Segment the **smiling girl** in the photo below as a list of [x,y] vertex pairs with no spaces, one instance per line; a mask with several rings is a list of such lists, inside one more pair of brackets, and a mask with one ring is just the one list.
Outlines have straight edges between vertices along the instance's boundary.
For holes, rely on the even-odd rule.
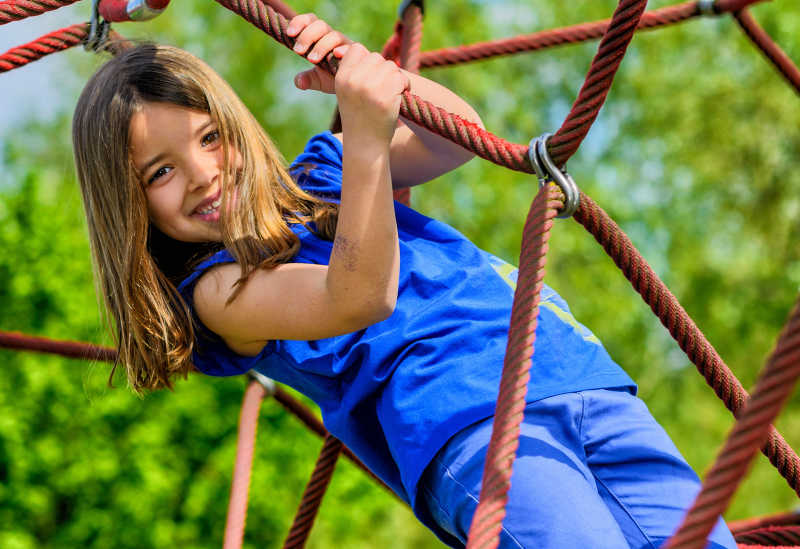
[[[304,392],[320,406],[326,427],[412,507],[419,518],[450,546],[462,548],[477,501],[505,349],[516,273],[511,266],[477,248],[453,228],[393,202],[391,189],[423,183],[470,160],[469,152],[409,122],[397,123],[401,94],[407,89],[479,125],[481,120],[467,104],[451,92],[355,44],[310,14],[293,19],[287,32],[296,38],[296,50],[316,63],[332,52],[341,62],[335,79],[316,67],[297,76],[296,87],[337,94],[343,133],[315,135],[288,170],[270,139],[228,85],[205,64],[183,50],[144,44],[118,55],[95,74],[82,93],[74,117],[73,138],[98,285],[111,316],[121,363],[135,391],[166,387],[195,368],[211,375],[236,375],[253,369]],[[635,385],[553,290],[544,287],[524,422],[501,541],[501,547],[656,547],[672,533],[698,489],[697,478],[635,394]],[[736,547],[724,524],[713,533],[713,547]]]

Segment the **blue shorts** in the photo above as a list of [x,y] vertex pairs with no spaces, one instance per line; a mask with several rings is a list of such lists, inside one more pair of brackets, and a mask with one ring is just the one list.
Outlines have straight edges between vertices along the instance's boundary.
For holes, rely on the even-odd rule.
[[[557,395],[529,404],[526,408],[500,541],[500,548],[534,548],[653,549],[659,547],[677,528],[699,489],[699,480],[642,401],[625,390],[602,389]],[[418,516],[450,547],[463,547],[478,500],[486,452],[491,434],[492,417],[472,425],[451,438],[426,469],[419,486]],[[718,549],[736,549],[736,543],[721,518],[712,533],[708,547]]]

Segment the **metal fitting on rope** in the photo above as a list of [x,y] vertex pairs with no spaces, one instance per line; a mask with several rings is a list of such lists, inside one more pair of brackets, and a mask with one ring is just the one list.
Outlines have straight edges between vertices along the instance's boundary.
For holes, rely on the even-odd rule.
[[143,21],[152,19],[163,12],[170,0],[102,0],[100,7],[100,14],[108,21],[114,22],[135,21]]
[[698,11],[703,15],[709,16],[718,14],[715,5],[717,0],[698,0],[697,5]]
[[564,194],[564,208],[558,212],[557,218],[567,218],[572,216],[579,206],[580,200],[580,191],[573,179],[567,172],[559,169],[548,155],[546,144],[552,133],[546,133],[530,140],[528,153],[529,159],[538,177],[540,188],[552,181],[556,183]]
[[403,0],[400,5],[398,9],[398,18],[401,20],[406,10],[413,5],[417,5],[424,16],[424,0]]
[[247,373],[249,377],[260,383],[265,390],[266,396],[274,396],[276,389],[276,385],[274,381],[270,378],[266,376],[255,370],[251,369]]
[[92,13],[90,21],[89,30],[84,41],[84,49],[87,51],[98,51],[103,47],[108,39],[110,25],[108,21],[101,18],[99,10],[100,0],[93,0],[92,5]]

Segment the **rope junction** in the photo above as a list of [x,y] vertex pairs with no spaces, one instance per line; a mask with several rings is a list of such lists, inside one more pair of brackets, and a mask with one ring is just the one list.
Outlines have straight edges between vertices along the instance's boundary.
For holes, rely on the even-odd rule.
[[[751,397],[649,265],[613,220],[589,197],[564,182],[570,178],[561,170],[585,137],[604,102],[616,72],[635,31],[655,28],[699,17],[731,13],[743,31],[800,95],[800,70],[759,25],[745,8],[762,0],[697,0],[644,13],[646,0],[620,0],[611,19],[540,32],[519,37],[421,53],[422,1],[403,1],[393,36],[385,44],[384,55],[413,72],[422,67],[444,66],[601,38],[597,53],[567,118],[552,138],[541,138],[527,146],[511,143],[406,91],[400,114],[494,163],[528,173],[538,172],[543,184],[532,203],[523,233],[518,282],[515,294],[495,422],[484,472],[483,486],[467,544],[468,548],[496,548],[505,508],[533,350],[539,298],[546,258],[547,242],[554,217],[572,202],[576,209],[573,217],[594,236],[738,420],[693,506],[667,547],[703,547],[707,535],[726,506],[758,447],[800,496],[800,459],[771,424],[800,375],[800,302],[794,310]],[[272,396],[326,441],[284,547],[303,547],[340,452],[371,474],[345,446],[329,435],[315,415],[277,386]],[[240,420],[240,438],[225,536],[225,549],[241,547],[259,403],[273,390],[264,380],[255,380],[247,387]],[[0,55],[0,72],[12,70],[51,53],[94,40],[113,53],[127,46],[123,38],[113,32],[106,37],[90,32],[90,23],[80,23],[51,33]],[[800,547],[800,518],[794,513],[730,524],[740,547]],[[295,13],[281,0],[215,0],[291,49],[294,40],[286,35],[287,19]],[[117,353],[111,349],[74,342],[60,342],[21,334],[0,332],[0,347],[60,354],[72,358],[114,361]],[[104,22],[140,20],[165,10],[170,0],[95,0],[95,4]],[[72,4],[78,0],[5,0],[0,3],[0,25]],[[335,74],[336,64],[331,57],[320,64]]]

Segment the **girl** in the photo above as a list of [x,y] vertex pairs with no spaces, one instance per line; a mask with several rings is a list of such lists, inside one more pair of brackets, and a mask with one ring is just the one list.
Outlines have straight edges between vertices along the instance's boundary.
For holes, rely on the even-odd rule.
[[[342,120],[342,134],[319,133],[287,171],[271,141],[228,85],[201,61],[178,49],[144,44],[121,54],[99,69],[80,96],[74,119],[73,140],[99,287],[113,319],[120,360],[135,391],[171,386],[171,379],[195,368],[212,375],[234,375],[255,369],[308,395],[320,406],[326,427],[349,447],[412,508],[421,521],[452,547],[463,547],[476,505],[503,360],[516,272],[508,264],[480,250],[453,229],[392,201],[391,189],[425,182],[468,161],[471,154],[411,123],[397,123],[401,92],[407,89],[478,124],[481,119],[457,95],[350,42],[310,14],[293,18],[287,33],[297,38],[295,50],[316,63],[331,52],[341,60],[335,80],[316,67],[295,77],[296,87],[336,93]],[[609,357],[597,339],[571,316],[562,298],[544,287],[527,405],[501,547],[656,547],[672,533],[698,489],[697,478],[635,394],[635,384]],[[736,547],[722,524],[713,532],[712,547]]]

